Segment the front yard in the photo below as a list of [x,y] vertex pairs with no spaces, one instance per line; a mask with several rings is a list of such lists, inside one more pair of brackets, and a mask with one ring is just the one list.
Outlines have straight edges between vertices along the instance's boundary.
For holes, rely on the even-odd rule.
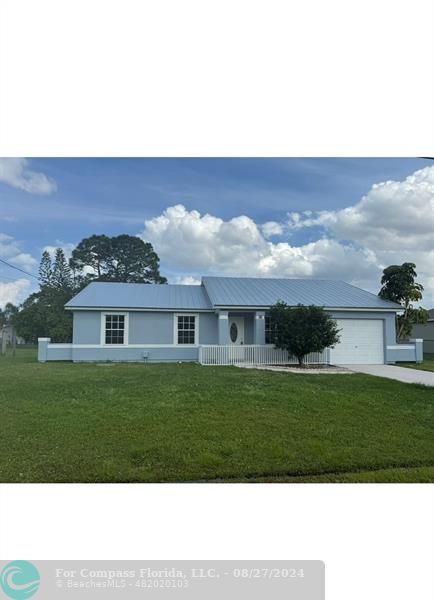
[[195,364],[145,365],[134,364],[104,365],[57,363],[37,364],[34,350],[18,350],[16,358],[0,356],[0,482],[96,482],[269,481],[311,482],[356,481],[434,481],[434,400],[432,389],[364,375],[303,375],[224,367],[203,367]]

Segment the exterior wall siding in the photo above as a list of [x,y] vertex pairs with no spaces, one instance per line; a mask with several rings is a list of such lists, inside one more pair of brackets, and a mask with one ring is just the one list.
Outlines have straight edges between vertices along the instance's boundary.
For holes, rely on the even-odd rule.
[[99,311],[75,311],[73,314],[73,344],[100,344],[101,313]]
[[[228,325],[228,318],[219,318],[218,313],[211,312],[187,313],[199,315],[199,337],[197,346],[183,346],[174,344],[174,312],[154,311],[129,311],[129,331],[128,346],[101,346],[101,311],[74,311],[73,344],[53,344],[41,342],[38,359],[42,361],[49,360],[98,361],[170,362],[198,360],[198,345],[229,344]],[[383,324],[385,362],[395,362],[401,360],[414,360],[415,351],[410,344],[400,346],[396,341],[394,313],[375,311],[330,311],[335,319],[381,319]],[[229,315],[237,315],[245,317],[245,344],[259,343],[263,336],[264,320],[255,320],[255,315],[264,315],[264,311],[229,311]],[[221,316],[227,317],[228,311],[220,311]]]
[[[120,361],[133,362],[165,362],[198,361],[198,346],[190,346],[174,345],[174,312],[152,311],[129,311],[128,346],[107,346],[101,345],[101,311],[74,311],[73,342],[68,352],[66,348],[54,348],[48,351],[47,360],[72,360],[76,362]],[[193,311],[187,314],[198,314],[199,344],[218,344],[218,316],[214,313],[197,313]],[[48,349],[56,345],[49,344]],[[107,311],[106,312],[116,312],[116,310]]]
[[185,362],[198,361],[198,347],[187,346],[157,347],[147,346],[145,345],[140,347],[109,347],[105,346],[85,348],[87,347],[72,348],[72,360],[75,362],[140,362],[144,363],[165,362],[176,362],[180,361]]
[[[174,343],[174,312],[163,312],[129,311],[129,344],[164,344],[169,345]],[[101,338],[101,311],[74,311],[73,328],[73,344],[100,344]],[[199,319],[199,344],[218,344],[218,321],[216,313],[192,313],[197,314]],[[104,312],[117,312],[113,310]]]

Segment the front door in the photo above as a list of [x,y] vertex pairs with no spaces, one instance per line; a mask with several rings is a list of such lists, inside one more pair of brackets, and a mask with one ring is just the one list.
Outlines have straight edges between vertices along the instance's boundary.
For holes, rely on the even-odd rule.
[[229,325],[229,338],[232,345],[244,345],[244,317],[230,317],[228,321]]

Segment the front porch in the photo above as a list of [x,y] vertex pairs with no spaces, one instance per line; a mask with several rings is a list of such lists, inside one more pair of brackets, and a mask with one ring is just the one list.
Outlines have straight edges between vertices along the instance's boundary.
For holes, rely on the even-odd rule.
[[236,310],[232,311],[222,310],[218,310],[218,346],[232,345],[236,346],[255,345],[266,345],[265,324],[265,311],[248,311]]
[[[265,311],[219,310],[218,315],[218,344],[212,345],[199,345],[198,361],[201,365],[279,365],[298,364],[297,358],[288,356],[288,352],[276,348],[271,344],[267,344]],[[310,353],[306,358],[307,364],[329,364],[330,353],[328,349],[321,353]]]
[[[205,365],[270,365],[281,365],[298,364],[298,360],[294,356],[289,356],[287,351],[281,350],[276,348],[272,345],[240,345],[231,344],[227,345],[201,345],[199,348],[199,355],[198,360],[200,364]],[[325,349],[322,353],[312,353],[306,356],[305,363],[312,365],[318,365],[329,364],[330,360],[330,353],[329,349]]]

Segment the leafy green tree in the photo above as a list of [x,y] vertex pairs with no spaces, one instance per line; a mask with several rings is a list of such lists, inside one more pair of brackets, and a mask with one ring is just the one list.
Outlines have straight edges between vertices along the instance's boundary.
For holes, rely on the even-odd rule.
[[87,282],[92,280],[125,282],[130,283],[167,283],[167,279],[159,274],[159,258],[151,244],[135,236],[123,234],[118,236],[110,237],[103,235],[94,235],[81,241],[72,253],[70,265],[76,277],[82,277]]
[[54,264],[48,252],[43,253],[39,270],[39,277],[40,287],[39,291],[32,294],[24,301],[15,317],[15,322],[18,334],[28,341],[36,343],[38,337],[49,337],[55,342],[70,342],[72,337],[72,315],[64,310],[65,303],[72,298],[75,293],[73,285],[72,275],[62,249],[57,248],[55,254]]
[[14,324],[15,319],[18,312],[18,307],[13,304],[14,303],[8,302],[5,306],[3,310],[4,311],[0,311],[2,316],[3,324]]
[[152,245],[135,236],[121,235],[113,237],[94,235],[81,241],[74,250],[69,264],[62,249],[56,248],[54,261],[48,252],[43,253],[39,269],[40,290],[32,294],[21,306],[16,318],[16,325],[19,334],[27,340],[36,342],[38,337],[49,337],[55,342],[69,342],[72,337],[72,314],[64,310],[64,306],[72,297],[93,280],[108,281],[153,283],[167,283],[166,279],[159,274],[159,257],[154,251]]
[[72,316],[69,312],[64,310],[64,305],[72,296],[72,294],[67,295],[64,291],[51,287],[46,286],[38,292],[31,294],[23,303],[15,321],[18,334],[28,341],[36,344],[38,337],[50,337],[53,342],[63,343],[70,342],[72,338]]
[[4,310],[0,309],[0,332],[4,325],[11,325],[15,326],[16,322],[16,316],[18,312],[18,307],[9,302],[5,304]]
[[294,309],[283,302],[277,302],[269,311],[273,333],[273,342],[277,348],[287,350],[289,354],[297,358],[300,366],[304,366],[306,355],[313,352],[321,352],[328,347],[334,347],[339,341],[339,330],[335,321],[322,307],[297,305]]
[[384,269],[381,281],[382,286],[378,294],[381,298],[401,304],[403,308],[403,313],[397,316],[397,339],[406,339],[411,333],[413,325],[417,323],[425,323],[428,318],[428,311],[422,308],[414,308],[413,303],[422,300],[422,293],[424,289],[422,284],[416,282],[417,273],[415,263],[404,263],[401,265],[392,265]]
[[95,279],[100,279],[108,271],[108,264],[111,258],[111,238],[105,235],[93,235],[83,239],[73,251],[70,261],[70,266],[77,275],[88,269],[94,273],[90,276]]
[[16,326],[18,334],[24,338],[28,343],[37,343],[38,337],[44,337],[49,335],[46,324],[47,317],[46,310],[44,310],[43,304],[39,302],[40,293],[32,293],[22,304],[16,319]]

